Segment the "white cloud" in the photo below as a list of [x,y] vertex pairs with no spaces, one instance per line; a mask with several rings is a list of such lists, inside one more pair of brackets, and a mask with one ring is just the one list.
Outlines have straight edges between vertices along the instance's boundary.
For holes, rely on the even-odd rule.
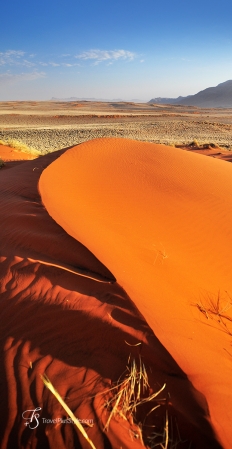
[[75,58],[85,60],[94,60],[95,64],[104,61],[108,61],[127,60],[133,60],[136,56],[136,54],[132,52],[126,50],[120,49],[122,50],[107,50],[91,49],[93,50],[86,51],[79,54],[75,56]]
[[50,62],[46,63],[41,61],[37,63],[40,65],[45,66],[60,67],[60,66],[67,67],[71,67],[78,66],[81,64],[75,63],[60,63]]
[[0,53],[0,66],[4,66],[6,70],[12,67],[22,67],[33,68],[36,72],[36,67],[39,68],[39,66],[49,67],[64,67],[68,68],[78,66],[80,66],[80,63],[74,61],[78,59],[84,61],[91,60],[93,65],[97,65],[104,61],[109,65],[113,64],[116,61],[132,61],[137,55],[133,52],[121,49],[115,50],[105,50],[93,49],[81,53],[75,56],[71,56],[70,54],[57,55],[57,58],[66,57],[64,58],[70,57],[66,62],[61,62],[59,58],[57,63],[56,59],[51,61],[45,59],[39,60],[35,58],[36,54],[32,53],[27,53],[21,50],[8,50]]
[[[87,61],[88,60],[92,62],[92,65],[97,65],[104,61],[105,61],[108,66],[119,60],[128,62],[139,56],[132,52],[122,49],[114,50],[105,50],[93,49],[81,53],[75,56],[71,56],[70,54],[57,55],[57,57],[50,61],[46,58],[40,60],[36,54],[23,51],[24,50],[8,50],[0,53],[0,66],[4,66],[6,73],[11,73],[11,68],[14,67],[18,71],[18,75],[11,75],[7,78],[13,80],[13,76],[18,76],[20,80],[21,73],[19,73],[20,67],[24,67],[35,71],[31,73],[40,73],[40,67],[52,67],[54,68],[59,67],[70,68],[81,65],[77,60]],[[70,58],[62,62],[61,63],[60,57]],[[5,79],[5,74],[1,74],[1,80]]]
[[4,52],[0,52],[0,55],[7,58],[8,57],[9,57],[13,56],[18,58],[22,56],[24,56],[25,52],[21,50],[8,50]]
[[29,61],[25,59],[22,61],[22,65],[29,67],[34,67],[36,64]]
[[18,65],[19,63],[20,58],[24,56],[25,54],[25,52],[20,50],[8,50],[4,52],[0,52],[0,65],[14,65],[14,64]]
[[[27,53],[21,50],[8,50],[4,52],[0,52],[0,66],[10,66],[8,67],[17,66],[22,66],[32,68],[30,67],[35,67],[39,65],[46,66],[58,67],[62,65],[69,67],[76,65],[78,65],[77,63],[73,64],[63,63],[58,63],[55,61],[46,62],[42,61],[35,60],[35,54],[29,54],[25,57],[26,54]],[[33,62],[29,60],[31,58],[33,58]],[[26,57],[28,58],[27,60]]]
[[61,65],[65,67],[69,67],[80,66],[80,64],[76,63],[73,64],[69,63],[62,63]]
[[43,72],[39,72],[36,71],[28,73],[13,74],[9,72],[4,73],[0,74],[0,85],[2,86],[6,84],[14,84],[23,81],[31,81],[35,80],[39,78],[43,78],[47,75]]

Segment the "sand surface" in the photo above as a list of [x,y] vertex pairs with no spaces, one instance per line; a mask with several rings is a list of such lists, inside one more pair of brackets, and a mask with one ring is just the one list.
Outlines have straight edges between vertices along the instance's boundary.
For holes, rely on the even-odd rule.
[[[43,201],[49,213],[68,233],[88,247],[112,272],[141,312],[155,333],[196,387],[206,397],[213,425],[225,447],[229,449],[232,439],[231,423],[232,415],[231,374],[231,308],[232,302],[231,255],[232,233],[231,227],[232,201],[232,166],[224,162],[166,147],[123,140],[99,139],[68,151],[45,170],[41,176],[39,186]],[[218,313],[229,317],[223,321],[219,315],[208,316],[207,309],[211,305],[218,306]]]
[[[227,162],[170,147],[121,139],[98,139],[72,148],[56,152],[31,161],[8,162],[0,171],[1,257],[0,262],[1,369],[2,395],[0,399],[0,432],[2,449],[36,447],[40,449],[53,448],[89,448],[88,444],[71,424],[50,424],[41,419],[67,417],[63,409],[43,385],[40,375],[46,373],[78,418],[93,421],[93,427],[84,426],[97,448],[130,448],[149,447],[149,439],[154,431],[163,432],[168,412],[171,439],[176,442],[180,434],[181,442],[175,447],[197,449],[229,449],[231,445],[231,365],[232,361],[231,340],[231,229],[232,199],[231,174],[232,166]],[[158,397],[158,409],[148,415],[151,409],[146,405],[138,410],[135,422],[118,417],[111,421],[108,431],[103,431],[111,410],[106,405],[110,389],[130,365],[129,356],[139,367],[140,359],[147,368],[151,394],[166,384],[164,391]],[[28,429],[22,416],[25,410],[32,410],[40,406],[40,425],[35,429]]]
[[26,160],[30,160],[35,159],[35,156],[30,154],[31,153],[26,153],[22,151],[18,151],[15,149],[6,145],[1,145],[0,143],[0,159],[3,161],[13,161]]

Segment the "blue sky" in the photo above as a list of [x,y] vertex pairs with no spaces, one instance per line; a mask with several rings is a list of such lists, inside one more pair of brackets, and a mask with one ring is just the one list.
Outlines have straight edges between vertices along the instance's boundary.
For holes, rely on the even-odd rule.
[[52,97],[91,97],[109,99],[139,99],[146,101],[159,96],[174,97],[181,95],[193,94],[201,90],[232,78],[232,0],[197,0],[190,2],[182,0],[113,0],[55,0],[9,0],[1,3],[0,49],[0,100],[48,100]]

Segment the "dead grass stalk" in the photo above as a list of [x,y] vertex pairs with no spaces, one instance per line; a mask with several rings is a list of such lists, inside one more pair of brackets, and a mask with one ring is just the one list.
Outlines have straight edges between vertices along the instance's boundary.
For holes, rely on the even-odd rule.
[[51,392],[57,399],[69,416],[73,421],[86,440],[88,442],[92,449],[96,449],[95,445],[93,443],[88,436],[85,430],[79,421],[64,401],[53,385],[48,378],[45,374],[40,376],[44,384]]

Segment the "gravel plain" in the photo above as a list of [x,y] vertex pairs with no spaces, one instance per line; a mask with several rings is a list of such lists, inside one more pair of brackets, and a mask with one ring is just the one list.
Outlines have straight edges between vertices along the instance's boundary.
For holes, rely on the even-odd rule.
[[232,109],[203,109],[191,107],[181,107],[166,105],[155,105],[124,103],[95,103],[87,102],[83,104],[75,102],[60,103],[48,102],[10,102],[8,103],[0,103],[0,140],[15,139],[35,148],[43,154],[49,151],[53,151],[72,146],[98,137],[114,137],[127,138],[150,142],[169,144],[188,144],[195,139],[200,143],[213,143],[229,150],[232,149]]

